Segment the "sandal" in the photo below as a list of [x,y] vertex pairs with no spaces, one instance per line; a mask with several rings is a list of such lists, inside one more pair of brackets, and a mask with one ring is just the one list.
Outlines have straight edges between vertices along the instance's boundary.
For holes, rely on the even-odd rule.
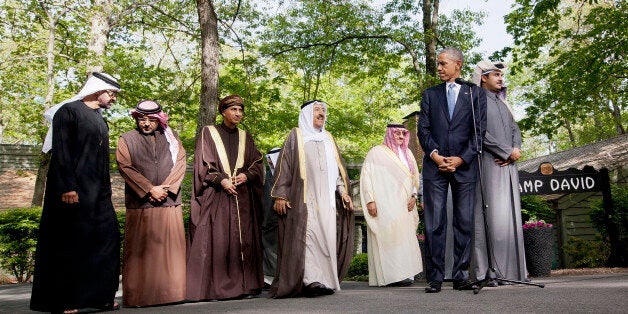
[[120,305],[116,302],[114,301],[111,305],[110,303],[106,304],[103,308],[100,309],[103,311],[113,311],[118,310],[120,309]]

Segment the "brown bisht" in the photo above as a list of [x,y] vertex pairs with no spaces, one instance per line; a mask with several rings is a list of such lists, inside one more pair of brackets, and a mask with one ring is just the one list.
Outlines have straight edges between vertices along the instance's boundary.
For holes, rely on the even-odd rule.
[[[181,185],[186,169],[186,153],[177,135],[178,154],[174,165],[170,145],[161,127],[152,134],[147,135],[136,129],[122,135],[119,140],[116,155],[120,173],[125,180],[125,197],[126,213],[123,258],[123,306],[149,306],[183,301],[186,296],[186,245],[181,204]],[[169,185],[168,198],[158,203],[149,201],[150,190],[157,185]]]
[[[306,240],[307,220],[308,211],[304,196],[305,185],[304,144],[298,128],[293,128],[284,143],[281,152],[275,174],[275,180],[272,191],[272,196],[287,199],[291,204],[292,208],[287,209],[287,214],[279,216],[278,230],[279,236],[277,262],[277,272],[269,292],[270,297],[275,298],[296,297],[302,295],[304,285],[303,281],[304,273]],[[354,226],[354,212],[345,207],[340,194],[336,191],[336,246],[338,278],[341,282],[348,270],[353,256]],[[336,160],[339,166],[339,172],[344,182],[344,186],[347,193],[352,194],[344,162],[338,151],[338,148],[330,133],[329,135],[334,144]]]
[[[215,126],[205,126],[198,137],[195,153],[193,186],[190,217],[187,265],[187,299],[196,301],[205,300],[237,298],[241,296],[259,294],[263,285],[261,238],[258,219],[262,209],[263,165],[262,156],[256,147],[250,134],[237,128],[230,129],[222,124]],[[247,177],[247,183],[237,186],[237,197],[226,193],[220,183],[224,178],[231,178],[243,172]]]

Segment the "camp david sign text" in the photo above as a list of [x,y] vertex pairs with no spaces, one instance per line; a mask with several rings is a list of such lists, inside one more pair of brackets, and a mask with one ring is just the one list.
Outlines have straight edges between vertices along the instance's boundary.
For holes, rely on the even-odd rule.
[[556,171],[547,163],[541,165],[536,172],[531,173],[519,171],[519,187],[521,195],[550,194],[576,193],[601,191],[601,177],[600,173],[590,166],[586,166],[581,170],[571,168],[564,171]]

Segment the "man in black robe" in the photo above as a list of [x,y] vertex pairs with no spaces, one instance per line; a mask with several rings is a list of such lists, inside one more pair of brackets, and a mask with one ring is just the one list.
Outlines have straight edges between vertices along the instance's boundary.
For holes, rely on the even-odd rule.
[[51,156],[37,246],[34,279],[30,308],[37,311],[75,313],[82,308],[93,308],[105,310],[115,309],[119,307],[114,301],[119,281],[119,234],[116,216],[111,200],[111,188],[109,168],[109,147],[108,126],[100,113],[101,109],[109,109],[121,87],[114,78],[106,74],[94,72],[77,96],[55,106],[44,115],[52,121],[51,136],[44,146],[44,151],[51,150]]

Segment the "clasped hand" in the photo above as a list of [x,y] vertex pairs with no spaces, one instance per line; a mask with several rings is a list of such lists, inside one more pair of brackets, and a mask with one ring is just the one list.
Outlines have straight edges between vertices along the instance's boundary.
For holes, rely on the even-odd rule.
[[464,162],[461,158],[456,156],[446,157],[440,155],[434,154],[437,155],[433,157],[433,159],[436,163],[438,166],[439,171],[444,172],[455,172],[458,167],[464,163]]
[[149,198],[150,202],[158,203],[164,201],[168,196],[169,185],[159,185],[157,186],[153,186],[149,192]]

